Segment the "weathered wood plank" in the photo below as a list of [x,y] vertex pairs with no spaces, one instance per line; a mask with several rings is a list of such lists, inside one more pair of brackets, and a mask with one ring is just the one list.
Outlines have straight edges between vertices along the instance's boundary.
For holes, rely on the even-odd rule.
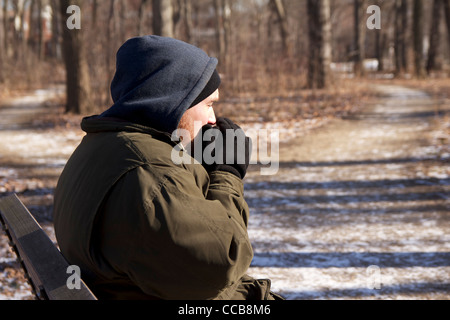
[[27,209],[16,195],[11,196],[0,199],[0,214],[2,219],[20,258],[23,262],[25,270],[30,278],[38,296],[39,299],[60,300],[96,300],[96,298],[85,284],[81,280],[81,289],[69,289],[66,284],[69,276],[67,272],[69,265],[60,252]]

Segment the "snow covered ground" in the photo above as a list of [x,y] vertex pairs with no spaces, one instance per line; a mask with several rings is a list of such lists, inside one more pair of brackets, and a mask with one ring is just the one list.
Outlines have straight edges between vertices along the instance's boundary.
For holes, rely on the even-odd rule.
[[[54,232],[51,222],[51,207],[53,199],[52,193],[59,175],[67,160],[81,140],[82,132],[78,130],[64,130],[56,131],[52,129],[38,128],[34,125],[35,115],[50,112],[42,103],[60,93],[60,89],[54,90],[39,90],[21,98],[16,98],[0,107],[0,196],[12,192],[19,193],[22,200],[36,217],[50,237],[54,240]],[[33,298],[31,288],[26,281],[14,254],[10,250],[6,236],[0,231],[0,300],[28,300]]]
[[252,276],[272,279],[273,290],[279,292],[289,299],[450,299],[450,171],[448,154],[438,154],[437,147],[430,145],[427,137],[435,119],[435,106],[428,96],[421,92],[400,88],[381,87],[385,98],[355,118],[337,121],[316,133],[297,139],[297,146],[287,146],[278,174],[269,178],[259,176],[258,171],[251,172],[246,182],[246,195],[251,211],[249,233],[254,245],[255,256],[251,270]]

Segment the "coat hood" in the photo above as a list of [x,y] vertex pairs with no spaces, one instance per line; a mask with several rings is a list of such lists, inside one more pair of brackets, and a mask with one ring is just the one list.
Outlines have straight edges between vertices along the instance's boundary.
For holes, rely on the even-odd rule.
[[171,133],[176,130],[183,115],[201,93],[208,83],[216,69],[218,62],[216,58],[209,57],[203,50],[181,41],[175,39],[156,36],[146,36],[129,39],[118,51],[117,58],[116,73],[111,85],[111,93],[114,103],[112,107],[99,117],[111,117],[118,118],[165,132]]

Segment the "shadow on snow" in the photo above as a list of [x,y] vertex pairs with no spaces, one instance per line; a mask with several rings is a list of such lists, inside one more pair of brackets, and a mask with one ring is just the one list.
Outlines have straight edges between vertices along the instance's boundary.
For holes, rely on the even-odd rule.
[[366,268],[373,265],[383,268],[439,267],[450,267],[450,252],[385,252],[381,253],[371,252],[347,252],[343,253],[335,252],[316,253],[312,252],[303,252],[261,253],[255,252],[252,267],[291,268]]

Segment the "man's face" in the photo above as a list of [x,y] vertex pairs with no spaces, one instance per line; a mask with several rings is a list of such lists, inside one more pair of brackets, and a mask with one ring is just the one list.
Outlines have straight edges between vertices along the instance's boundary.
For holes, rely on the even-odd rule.
[[[201,102],[197,105],[189,109],[183,116],[180,122],[178,129],[183,129],[188,131],[192,140],[187,143],[190,143],[197,136],[202,127],[208,124],[214,126],[216,123],[216,118],[213,106],[214,103],[219,101],[219,90],[216,90],[213,94],[206,99]],[[197,124],[196,126],[193,124]]]

